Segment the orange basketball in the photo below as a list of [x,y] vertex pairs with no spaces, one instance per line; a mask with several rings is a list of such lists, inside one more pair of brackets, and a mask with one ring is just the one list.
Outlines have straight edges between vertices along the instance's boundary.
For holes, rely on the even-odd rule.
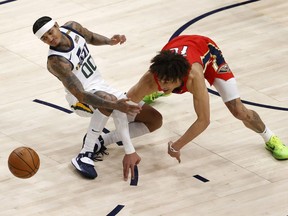
[[40,164],[40,160],[38,154],[32,149],[28,147],[19,147],[14,150],[13,150],[9,156],[8,161],[8,165],[9,169],[13,175],[19,178],[29,178],[36,174],[39,168]]

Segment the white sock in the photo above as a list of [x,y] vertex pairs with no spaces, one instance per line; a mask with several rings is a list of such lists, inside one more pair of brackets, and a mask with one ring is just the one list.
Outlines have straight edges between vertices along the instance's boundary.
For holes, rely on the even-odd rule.
[[[87,133],[84,145],[81,151],[81,153],[87,152],[93,152],[94,150],[95,144],[97,144],[96,141],[101,133],[107,122],[109,118],[109,116],[106,116],[103,114],[97,109],[98,110],[95,110],[91,118]],[[101,146],[98,146],[98,150],[99,148]]]
[[[132,122],[128,124],[129,128],[130,138],[134,138],[140,136],[141,136],[150,132],[146,125],[144,123],[140,122]],[[117,142],[122,140],[119,137],[117,132],[116,131],[112,131],[106,134],[102,134],[101,136],[103,139],[105,147],[106,146]]]
[[264,132],[260,133],[259,133],[262,137],[264,139],[265,143],[268,142],[271,137],[271,136],[275,135],[266,125],[265,128]]

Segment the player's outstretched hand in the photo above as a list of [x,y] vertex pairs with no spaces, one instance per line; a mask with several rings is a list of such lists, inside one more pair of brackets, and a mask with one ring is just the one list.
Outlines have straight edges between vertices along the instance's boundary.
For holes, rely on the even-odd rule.
[[119,43],[120,45],[124,43],[125,41],[126,43],[126,37],[125,35],[121,35],[117,34],[118,35],[114,35],[110,40],[110,44],[109,42],[110,45],[115,45]]
[[121,99],[116,102],[117,103],[117,107],[116,109],[120,111],[131,115],[140,113],[141,109],[141,107],[137,104],[131,101],[129,100],[131,99]]
[[173,142],[171,141],[169,141],[168,146],[168,154],[172,157],[176,158],[180,164],[181,161],[180,154],[181,156],[180,151],[181,150],[177,151],[175,149],[174,150],[172,146]]
[[123,173],[124,181],[127,181],[128,179],[129,173],[131,170],[131,179],[134,179],[134,166],[139,164],[141,160],[140,156],[135,152],[131,154],[125,154],[125,155],[122,162],[123,164]]

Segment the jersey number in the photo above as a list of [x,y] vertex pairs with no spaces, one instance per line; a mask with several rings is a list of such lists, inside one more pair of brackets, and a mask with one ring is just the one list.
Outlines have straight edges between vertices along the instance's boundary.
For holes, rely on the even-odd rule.
[[[93,73],[96,69],[97,67],[94,62],[90,54],[87,46],[85,42],[83,49],[81,49],[79,48],[76,54],[77,55],[79,59],[79,64],[77,65],[81,65],[81,71],[86,78],[89,78]],[[89,55],[88,57],[86,61],[84,63],[84,59],[88,56],[86,55]]]
[[182,49],[178,48],[173,48],[169,50],[172,50],[176,53],[180,54],[184,56],[187,56],[187,52],[188,46],[183,46]]
[[91,55],[86,59],[88,60],[84,63],[83,64],[81,70],[81,71],[86,78],[89,78],[97,68],[97,67],[94,62],[91,56]]

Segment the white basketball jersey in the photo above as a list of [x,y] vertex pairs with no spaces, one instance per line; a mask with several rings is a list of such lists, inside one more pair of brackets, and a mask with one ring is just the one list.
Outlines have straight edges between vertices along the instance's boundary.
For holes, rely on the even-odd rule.
[[48,57],[54,55],[61,56],[65,58],[70,62],[72,67],[72,71],[77,77],[80,81],[86,91],[90,91],[95,89],[94,86],[107,86],[104,81],[100,74],[94,61],[88,49],[86,41],[79,33],[72,29],[65,27],[60,27],[60,31],[68,37],[72,44],[70,49],[66,51],[58,50],[51,47],[50,48],[48,53]]

